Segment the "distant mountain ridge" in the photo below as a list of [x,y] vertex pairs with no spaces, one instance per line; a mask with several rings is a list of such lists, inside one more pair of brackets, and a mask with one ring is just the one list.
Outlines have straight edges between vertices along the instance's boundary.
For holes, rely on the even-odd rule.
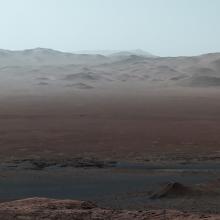
[[130,82],[134,83],[143,82],[147,85],[166,86],[174,86],[172,85],[195,87],[220,87],[220,53],[214,53],[197,56],[187,57],[157,57],[141,50],[129,51],[123,51],[112,53],[108,55],[96,54],[81,54],[65,52],[44,48],[37,48],[18,51],[4,50],[0,50],[0,74],[3,78],[13,81],[13,76],[22,81],[24,74],[27,79],[34,82],[38,85],[45,86],[56,83],[64,85],[69,88],[76,86],[79,88],[95,88],[99,83],[126,82]]
[[130,57],[135,56],[147,58],[153,58],[157,57],[148,53],[141,50],[127,51],[121,51],[117,52],[109,51],[109,54],[102,54],[101,50],[100,53],[94,53],[90,52],[86,53],[86,51],[82,51],[79,53],[63,52],[56,50],[45,48],[33,48],[35,49],[15,50],[6,50],[0,49],[0,66],[17,65],[54,65],[81,64],[85,64],[94,65],[103,63],[116,62],[114,61],[124,60]]
[[106,57],[102,55],[95,55],[79,54],[75,54],[68,52],[63,52],[56,50],[44,48],[36,48],[34,49],[18,50],[14,51],[10,50],[0,50],[0,66],[11,65],[11,64],[16,65],[56,65],[79,64],[86,63],[91,64],[102,63],[108,60],[107,59]]
[[90,50],[92,51],[86,50],[78,51],[75,53],[80,54],[89,54],[91,55],[98,54],[106,56],[127,56],[134,55],[148,57],[158,57],[150,53],[140,49],[135,49],[137,50],[98,50],[94,51]]

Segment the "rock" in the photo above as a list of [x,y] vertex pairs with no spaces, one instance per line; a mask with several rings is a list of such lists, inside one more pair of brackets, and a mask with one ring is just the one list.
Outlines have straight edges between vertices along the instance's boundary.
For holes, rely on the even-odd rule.
[[73,200],[61,200],[42,198],[32,198],[28,199],[20,200],[4,203],[0,203],[0,219],[5,220],[42,220],[40,219],[49,220],[113,220],[146,220],[144,219],[153,220],[162,220],[166,219],[173,220],[189,220],[206,219],[215,220],[220,219],[220,216],[214,215],[198,215],[187,213],[183,213],[178,211],[168,210],[152,210],[136,211],[118,210],[104,209],[97,207],[94,203],[90,202],[79,201]]

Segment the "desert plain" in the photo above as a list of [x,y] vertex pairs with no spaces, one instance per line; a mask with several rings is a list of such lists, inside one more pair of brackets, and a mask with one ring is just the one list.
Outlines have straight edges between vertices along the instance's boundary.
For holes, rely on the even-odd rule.
[[[67,53],[41,48],[22,51],[0,51],[0,171],[0,215],[16,219],[14,211],[9,209],[6,202],[33,197],[39,197],[31,201],[38,206],[45,202],[49,204],[54,201],[38,198],[70,199],[88,201],[97,204],[87,209],[102,209],[97,212],[118,212],[108,218],[104,215],[98,219],[130,219],[126,216],[119,218],[127,210],[131,210],[132,219],[156,219],[155,215],[166,220],[166,212],[169,219],[193,219],[203,218],[218,219],[220,211],[220,112],[220,54],[209,54],[193,57],[160,57],[136,52],[116,53],[109,56]],[[76,219],[95,219],[88,213]],[[14,204],[25,206],[26,200]],[[74,219],[71,213],[65,218]],[[137,210],[146,213],[140,215]]]

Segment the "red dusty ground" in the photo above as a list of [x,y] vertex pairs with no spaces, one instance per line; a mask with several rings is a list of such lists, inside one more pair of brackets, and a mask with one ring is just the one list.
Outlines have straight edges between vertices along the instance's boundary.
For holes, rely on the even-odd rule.
[[98,207],[94,204],[90,202],[79,201],[71,200],[59,200],[43,198],[31,198],[27,199],[4,203],[0,203],[0,219],[9,220],[17,219],[22,220],[40,219],[61,220],[111,220],[135,220],[133,219],[142,220],[163,220],[167,219],[172,220],[195,220],[199,219],[220,220],[220,215],[214,215],[196,214],[184,213],[176,211],[170,210],[155,210],[137,211],[115,210],[103,209]]

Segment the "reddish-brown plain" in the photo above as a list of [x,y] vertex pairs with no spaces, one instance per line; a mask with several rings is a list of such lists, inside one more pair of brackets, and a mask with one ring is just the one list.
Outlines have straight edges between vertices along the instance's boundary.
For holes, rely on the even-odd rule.
[[10,95],[1,97],[0,108],[0,154],[3,156],[12,156],[36,154],[49,156],[54,154],[67,155],[71,155],[91,153],[99,156],[128,158],[132,158],[148,156],[152,154],[196,154],[207,153],[212,154],[219,151],[220,137],[219,133],[220,129],[220,91],[213,89],[190,89],[180,88],[166,89],[130,87],[128,88],[116,88],[112,90],[92,90],[79,93],[69,92],[50,95],[46,94],[30,95]]

